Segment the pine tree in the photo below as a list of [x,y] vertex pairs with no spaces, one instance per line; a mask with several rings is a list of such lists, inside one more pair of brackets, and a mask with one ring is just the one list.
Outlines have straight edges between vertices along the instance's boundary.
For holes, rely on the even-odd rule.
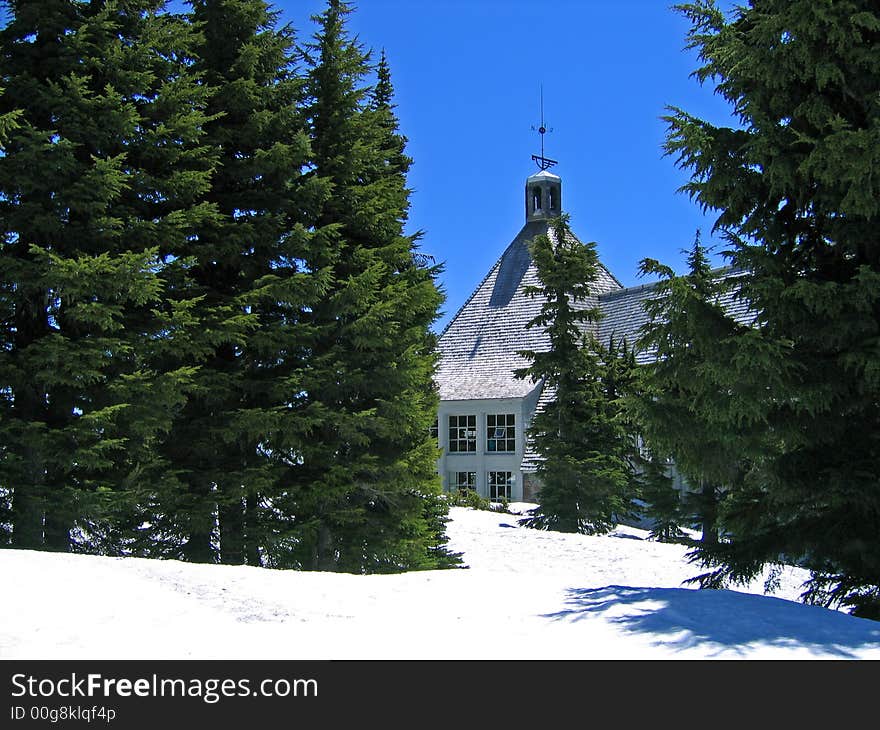
[[369,71],[368,54],[346,34],[346,16],[352,11],[345,3],[332,0],[317,21],[319,30],[304,51],[307,60],[314,175],[326,185],[327,192],[317,219],[311,267],[332,270],[332,285],[305,320],[313,332],[309,365],[302,386],[311,433],[293,476],[299,488],[290,512],[296,515],[299,560],[304,568],[358,572],[386,572],[435,566],[446,561],[437,519],[439,484],[435,466],[436,446],[428,432],[436,414],[437,399],[432,380],[436,358],[434,337],[429,330],[442,299],[435,283],[438,267],[426,264],[415,249],[418,237],[403,234],[409,204],[405,176],[409,163],[391,106],[392,87],[386,61],[378,64],[378,83],[371,89],[364,81]]
[[739,287],[757,317],[753,328],[739,334],[726,352],[729,386],[735,386],[720,418],[732,434],[750,433],[760,438],[760,447],[750,454],[751,469],[721,504],[721,518],[732,536],[699,554],[714,569],[713,579],[748,580],[769,562],[795,559],[813,572],[805,596],[807,601],[850,606],[858,615],[880,617],[880,475],[880,366],[880,249],[876,237],[880,207],[874,171],[878,164],[880,116],[877,97],[880,69],[880,14],[875,3],[864,0],[826,3],[761,0],[726,17],[713,2],[702,1],[680,6],[692,24],[688,45],[698,51],[702,64],[695,74],[700,81],[713,79],[720,94],[733,106],[739,123],[735,128],[716,126],[673,108],[666,150],[693,174],[685,189],[705,208],[720,212],[717,225],[729,238],[732,264],[745,271]]
[[185,239],[201,214],[197,197],[213,162],[199,144],[202,92],[184,73],[188,29],[176,18],[160,14],[160,2],[88,3],[71,0],[21,1],[10,4],[11,20],[0,34],[0,75],[6,88],[0,113],[19,113],[0,160],[0,207],[3,231],[0,267],[2,326],[0,405],[0,484],[11,492],[11,542],[13,547],[100,550],[106,516],[127,510],[129,485],[162,468],[152,443],[169,426],[170,414],[181,402],[192,371],[185,369],[157,371],[151,367],[151,352],[185,345],[186,303],[166,309],[160,304],[183,262],[168,260],[168,245]]
[[548,351],[524,351],[520,354],[531,361],[531,366],[516,371],[517,377],[543,381],[543,386],[554,394],[553,400],[534,417],[528,432],[541,459],[536,471],[541,483],[538,506],[523,523],[531,527],[592,534],[607,532],[632,512],[635,484],[630,456],[632,445],[620,410],[621,389],[630,378],[634,365],[630,354],[612,342],[604,349],[587,329],[601,316],[590,289],[597,276],[598,259],[594,243],[582,244],[571,234],[567,214],[551,222],[550,231],[533,239],[530,249],[541,284],[526,288],[527,296],[542,298],[541,312],[527,326],[543,327],[549,338]]

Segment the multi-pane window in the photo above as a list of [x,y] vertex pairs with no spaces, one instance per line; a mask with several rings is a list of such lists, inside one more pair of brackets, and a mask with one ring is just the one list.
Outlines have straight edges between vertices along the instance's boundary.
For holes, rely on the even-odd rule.
[[449,415],[449,428],[448,451],[457,453],[466,452],[475,452],[477,440],[476,431],[476,415]]
[[455,491],[476,490],[476,472],[459,471],[461,472],[450,472],[449,487],[451,491]]
[[429,432],[431,437],[436,441],[438,440],[438,419],[435,419],[432,426],[430,428]]
[[512,497],[512,487],[514,479],[512,472],[506,471],[491,471],[487,473],[487,477],[490,501],[497,502],[504,500],[510,501]]
[[512,452],[516,450],[515,441],[515,414],[489,414],[487,417],[487,451],[492,452]]

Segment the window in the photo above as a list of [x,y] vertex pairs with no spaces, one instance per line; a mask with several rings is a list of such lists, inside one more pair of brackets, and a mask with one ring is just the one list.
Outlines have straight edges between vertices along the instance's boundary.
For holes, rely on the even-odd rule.
[[454,452],[459,453],[476,451],[476,415],[461,415],[459,416],[449,416],[449,439],[448,448],[449,452]]
[[542,207],[541,194],[541,189],[536,186],[532,188],[533,212],[540,211]]
[[430,435],[436,442],[439,436],[438,427],[438,419],[435,419],[432,425],[429,430]]
[[476,472],[468,472],[450,472],[449,487],[450,491],[456,491],[476,490]]
[[548,206],[551,211],[556,209],[556,203],[555,199],[554,190],[551,188],[548,192]]
[[516,449],[515,438],[515,414],[489,414],[487,417],[487,451],[492,452],[514,452]]
[[491,502],[498,502],[505,500],[510,501],[512,497],[512,486],[514,479],[512,472],[506,471],[491,471],[487,473],[489,493],[489,498]]

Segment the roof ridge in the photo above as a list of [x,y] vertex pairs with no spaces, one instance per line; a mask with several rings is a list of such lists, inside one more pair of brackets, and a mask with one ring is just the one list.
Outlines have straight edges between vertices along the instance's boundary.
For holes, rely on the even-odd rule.
[[[623,289],[623,285],[621,282],[600,260],[599,264],[608,276],[619,286]],[[596,296],[601,296],[600,294]]]
[[545,223],[542,221],[530,221],[525,224],[517,233],[506,248],[502,252],[483,278],[472,291],[469,296],[446,325],[441,332],[438,339],[443,337],[446,332],[452,325],[467,306],[479,292],[495,270],[501,263],[508,251],[518,242],[523,231],[530,225]]
[[[662,280],[659,279],[655,281],[623,288],[597,295],[600,300],[605,300],[612,299],[656,287]],[[745,274],[747,270],[729,265],[724,265],[710,270],[710,274],[715,275],[722,274],[724,279]]]
[[440,334],[438,339],[442,337],[477,294],[495,270],[500,264],[506,252],[513,245],[513,241],[506,249],[505,249],[486,274],[473,290],[466,300],[459,308],[451,319],[446,324]]
[[600,301],[612,299],[655,287],[660,281],[659,279],[658,281],[650,282],[643,284],[623,288],[598,295]]
[[[469,296],[450,319],[439,334],[438,339],[442,338],[467,306],[479,292],[493,273],[499,266],[507,253],[520,239],[521,235],[528,226],[537,224],[545,226],[545,233],[550,233],[549,221],[527,221],[517,233],[509,244],[502,252],[485,275],[471,292]],[[623,286],[619,279],[599,260],[598,265],[611,280],[624,290]],[[581,241],[573,231],[569,231],[573,238],[580,243]],[[598,300],[609,293],[595,295]],[[539,232],[534,235],[541,235]]]
[[[609,270],[598,256],[598,247],[596,247],[597,264],[608,276],[611,279],[620,287],[623,288],[622,282]],[[569,233],[573,239],[582,245],[584,245],[580,238],[569,228]]]

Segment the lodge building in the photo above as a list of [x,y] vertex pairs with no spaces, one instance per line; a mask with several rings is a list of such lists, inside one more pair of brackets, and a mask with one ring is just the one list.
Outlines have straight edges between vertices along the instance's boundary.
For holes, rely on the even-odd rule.
[[[436,380],[440,396],[437,435],[442,454],[437,465],[445,490],[472,489],[493,501],[534,501],[537,485],[535,477],[536,456],[527,443],[524,435],[534,414],[551,396],[539,382],[515,378],[514,370],[528,366],[528,361],[517,354],[521,350],[546,351],[550,341],[540,327],[527,328],[527,323],[539,313],[541,300],[525,295],[526,288],[540,284],[527,244],[536,236],[548,233],[549,222],[562,212],[562,179],[545,168],[525,180],[525,223],[478,286],[442,332],[439,341],[440,359]],[[601,264],[591,295],[582,307],[599,307],[605,316],[592,327],[600,340],[606,342],[613,336],[633,342],[647,318],[642,305],[652,285],[624,288],[616,277]]]

